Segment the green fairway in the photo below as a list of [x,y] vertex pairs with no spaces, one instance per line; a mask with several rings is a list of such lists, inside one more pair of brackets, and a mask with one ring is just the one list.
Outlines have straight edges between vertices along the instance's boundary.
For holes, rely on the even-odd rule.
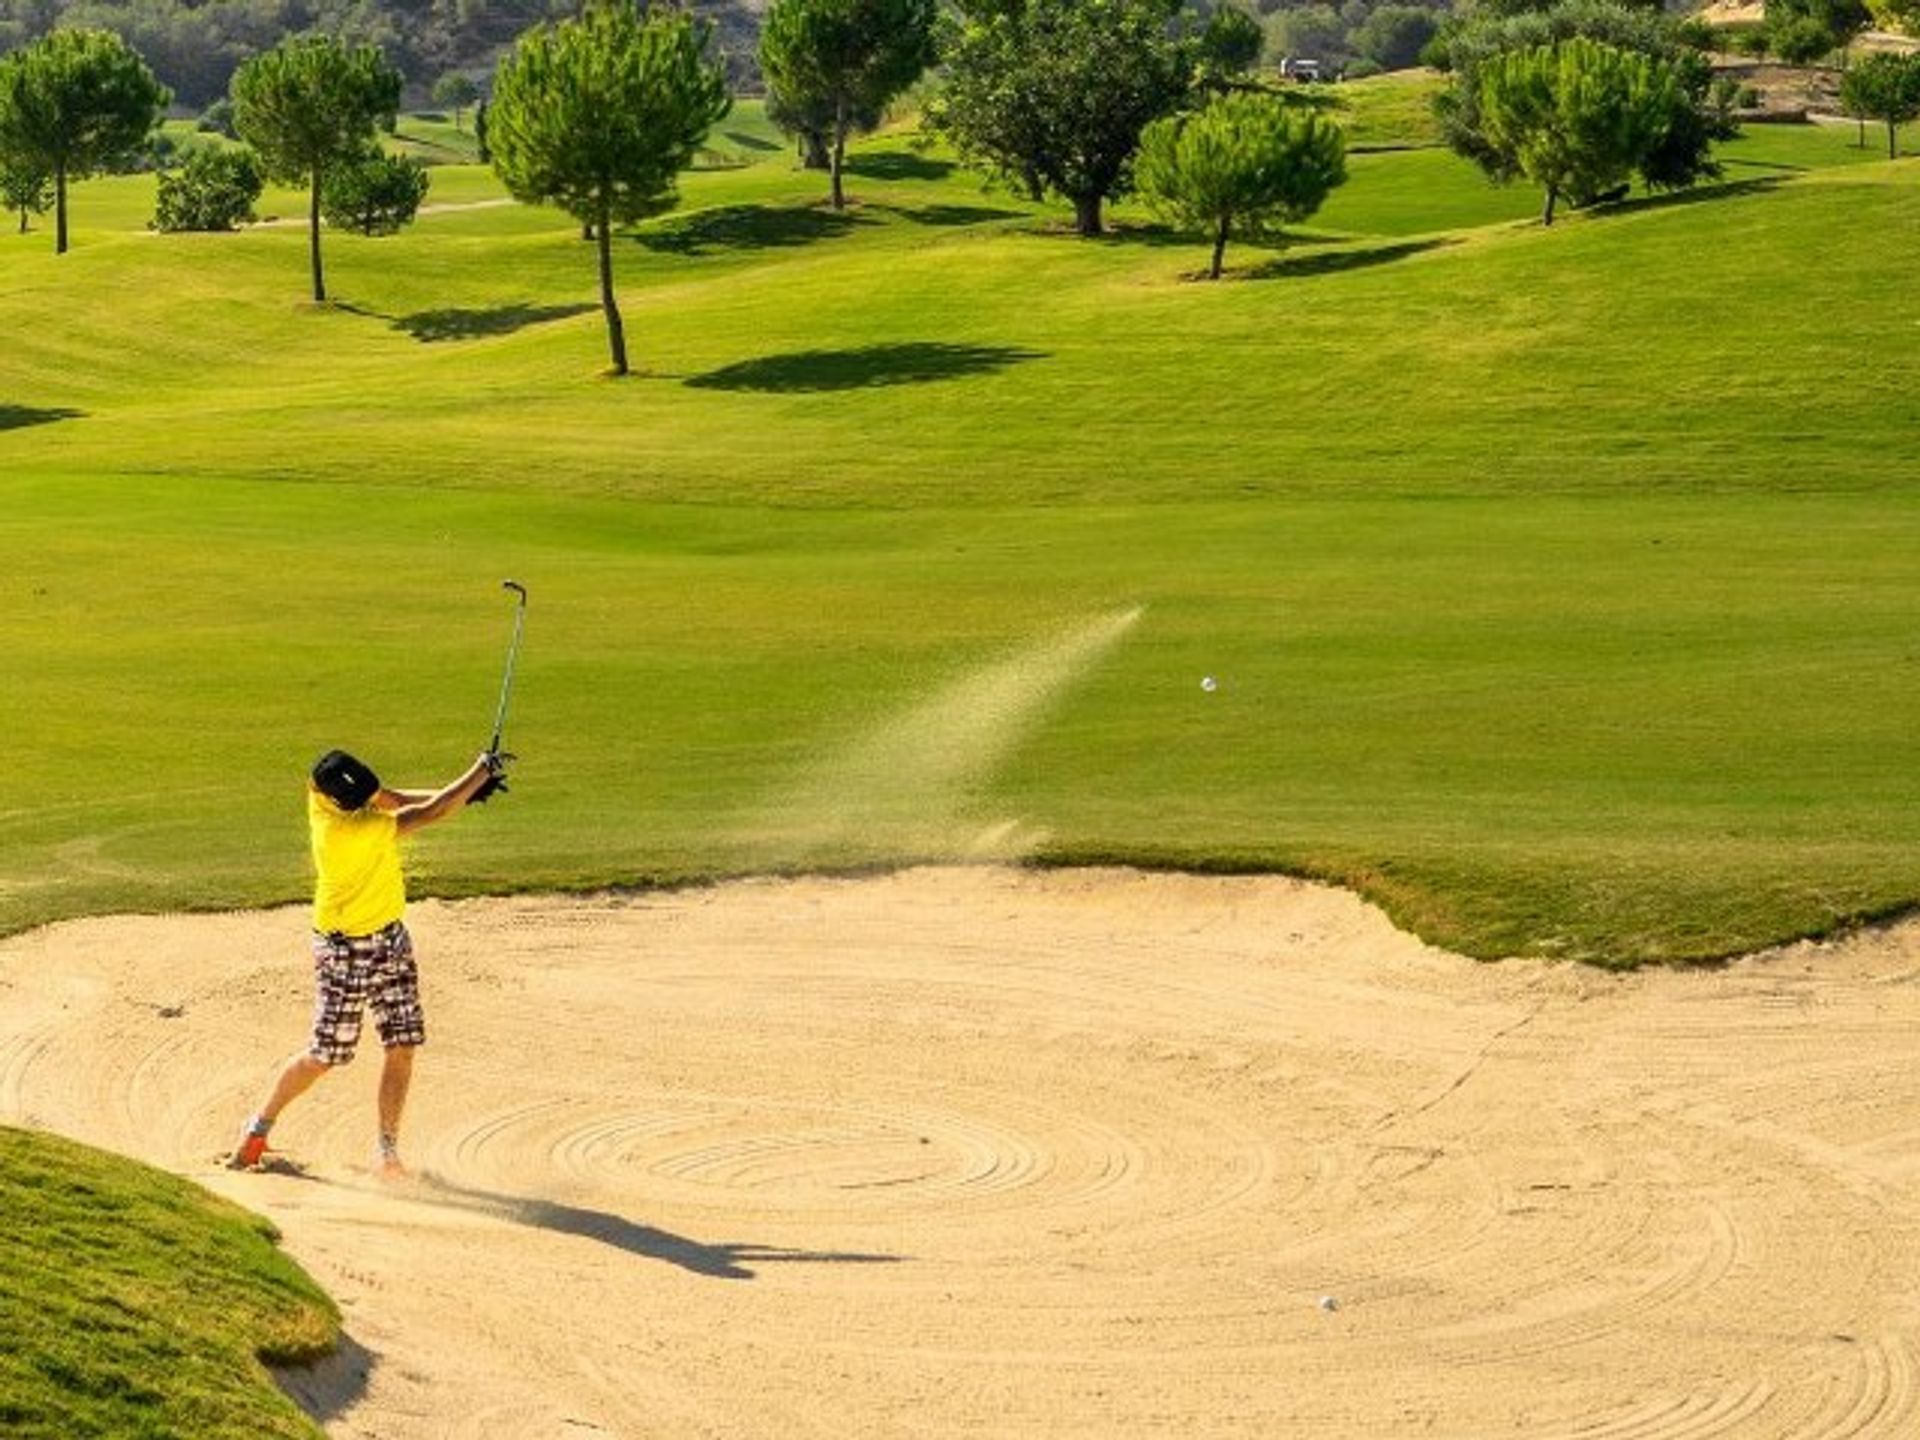
[[332,1349],[339,1319],[332,1303],[273,1246],[269,1225],[177,1178],[49,1136],[0,1127],[0,1432],[15,1440],[71,1440],[78,1436],[185,1437],[201,1440],[307,1440],[321,1433],[271,1381],[261,1363],[308,1362]]
[[1022,819],[1047,859],[1291,869],[1353,882],[1430,937],[1473,951],[1628,959],[1717,955],[1920,900],[1912,599],[1920,582],[1907,277],[1920,169],[1861,160],[1850,131],[1756,132],[1728,150],[1730,187],[1534,228],[1535,192],[1497,189],[1437,149],[1356,156],[1351,182],[1291,246],[1229,250],[1229,282],[1190,284],[1205,251],[1121,207],[1122,233],[1098,242],[892,135],[862,148],[844,217],[818,208],[825,181],[736,139],[759,163],[688,174],[681,209],[620,240],[617,266],[638,377],[607,382],[590,251],[566,216],[506,205],[486,171],[440,166],[421,223],[396,240],[327,239],[333,310],[303,305],[304,233],[142,235],[150,178],[81,186],[72,255],[56,260],[40,235],[0,240],[0,484],[14,771],[0,814],[0,929],[100,909],[230,905],[298,897],[306,886],[299,782],[314,752],[343,743],[406,783],[450,776],[485,739],[508,616],[499,577],[527,580],[534,597],[511,742],[526,758],[504,803],[419,845],[417,889],[448,892],[678,880],[787,864],[885,864],[917,852],[884,825],[796,849],[762,844],[819,767],[961,678],[1093,616],[1146,607],[1103,661],[1003,736],[956,826]]

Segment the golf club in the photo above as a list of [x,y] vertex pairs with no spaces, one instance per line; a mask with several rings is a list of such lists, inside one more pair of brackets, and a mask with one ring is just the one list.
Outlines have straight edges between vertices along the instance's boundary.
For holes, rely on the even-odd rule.
[[503,731],[509,704],[514,673],[528,599],[526,587],[511,578],[502,581],[502,588],[516,593],[518,597],[513,628],[489,751],[496,754],[500,753]]
[[518,595],[515,618],[495,720],[495,725],[488,752],[494,759],[492,772],[485,782],[468,798],[467,804],[483,803],[494,794],[507,789],[504,773],[504,761],[507,757],[501,750],[502,739],[528,598],[526,588],[514,579],[503,580],[503,587]]

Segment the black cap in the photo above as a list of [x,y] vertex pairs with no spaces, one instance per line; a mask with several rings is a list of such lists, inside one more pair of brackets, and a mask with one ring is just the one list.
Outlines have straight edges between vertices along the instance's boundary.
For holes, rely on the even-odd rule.
[[380,788],[379,778],[371,768],[347,752],[337,749],[328,752],[316,762],[311,773],[312,782],[317,790],[345,811],[356,811],[370,801]]

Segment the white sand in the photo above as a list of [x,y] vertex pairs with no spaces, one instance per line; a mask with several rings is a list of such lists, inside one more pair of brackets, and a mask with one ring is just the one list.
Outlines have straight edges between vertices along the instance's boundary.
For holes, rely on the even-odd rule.
[[406,1138],[417,1181],[385,1189],[367,1177],[377,1057],[371,1052],[291,1110],[274,1137],[308,1174],[231,1176],[211,1163],[281,1058],[300,1043],[310,996],[300,911],[68,924],[0,945],[0,1120],[48,1127],[185,1173],[273,1217],[291,1250],[342,1303],[354,1350],[295,1385],[339,1437],[1023,1436],[1886,1437],[1920,1434],[1920,924],[1704,972],[1615,977],[1559,964],[1480,965],[1421,946],[1350,895],[1284,880],[948,869],[866,881],[752,883],[643,899],[496,901],[414,908],[431,1020]]

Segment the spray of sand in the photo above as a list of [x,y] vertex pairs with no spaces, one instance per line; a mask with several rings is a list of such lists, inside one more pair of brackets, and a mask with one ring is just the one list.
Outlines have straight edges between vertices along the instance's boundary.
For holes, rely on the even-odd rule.
[[788,868],[907,860],[1009,860],[1036,848],[1045,834],[1019,819],[984,815],[978,808],[978,794],[1022,739],[1031,734],[1074,683],[1084,677],[1141,617],[1138,606],[1079,623],[961,676],[921,702],[880,721],[840,750],[807,767],[795,784],[777,797],[741,843],[754,868]]

